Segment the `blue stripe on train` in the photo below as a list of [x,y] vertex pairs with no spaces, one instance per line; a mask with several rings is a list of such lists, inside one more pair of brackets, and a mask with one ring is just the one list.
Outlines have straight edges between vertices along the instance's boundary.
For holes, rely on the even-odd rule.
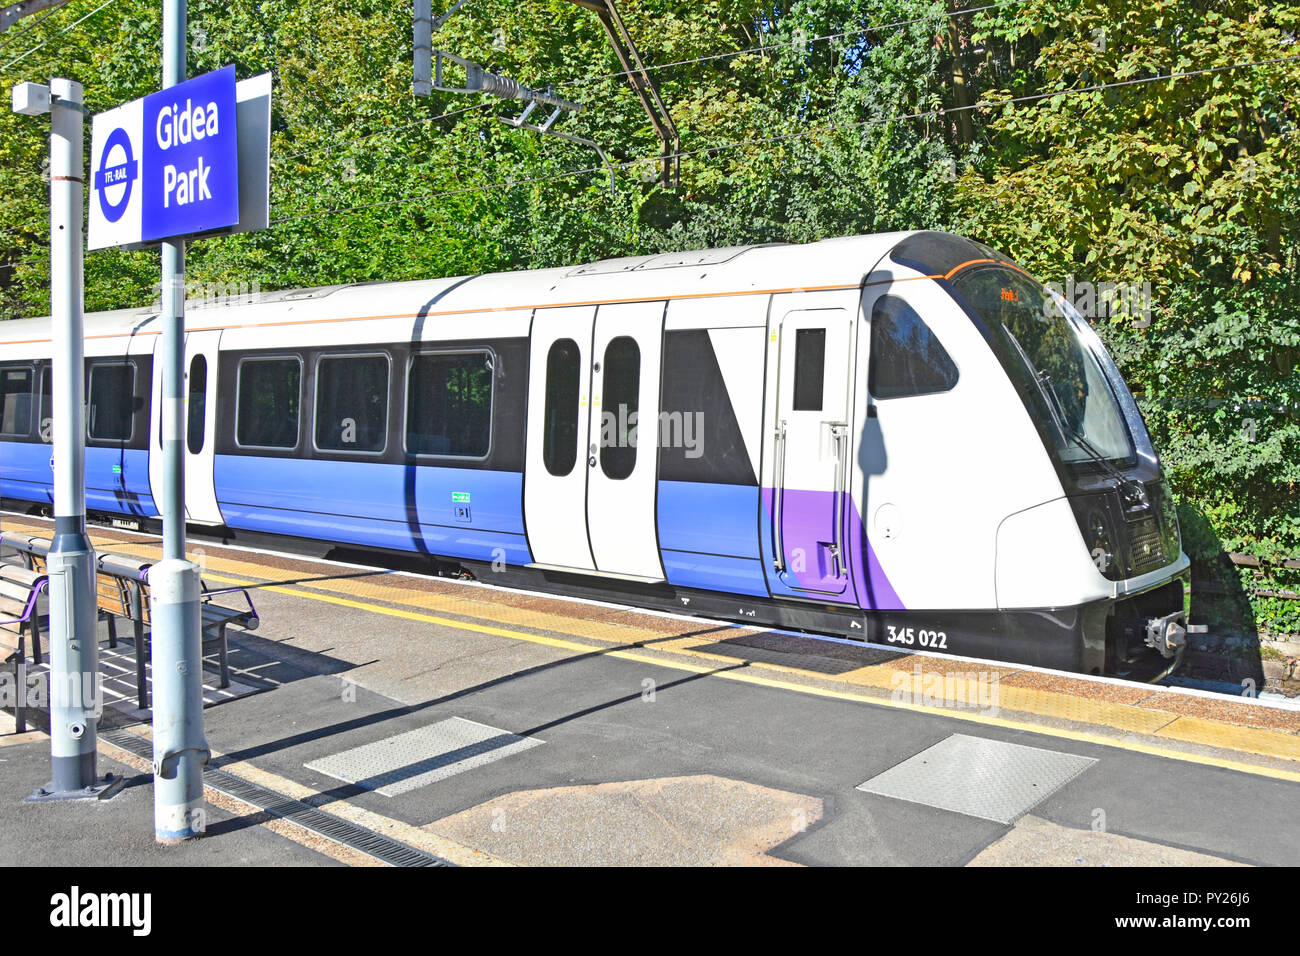
[[[147,516],[157,516],[149,482],[147,451],[89,446],[85,451],[86,505],[88,510]],[[0,496],[49,504],[53,497],[51,460],[52,447],[44,443],[0,442]]]
[[767,597],[768,590],[761,564],[757,538],[758,488],[753,486],[671,481],[659,481],[658,486],[657,528],[666,578],[672,585]]
[[0,441],[0,496],[23,500],[45,503],[52,501],[51,445],[46,444]]
[[489,561],[499,558],[516,565],[532,561],[523,532],[521,473],[378,463],[218,455],[215,460],[215,490],[224,521],[232,528],[307,537],[328,541]]

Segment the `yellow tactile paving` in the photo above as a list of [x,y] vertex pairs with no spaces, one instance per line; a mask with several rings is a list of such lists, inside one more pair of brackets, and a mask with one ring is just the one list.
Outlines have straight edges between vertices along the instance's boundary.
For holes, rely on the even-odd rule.
[[1177,718],[1159,730],[1157,736],[1210,746],[1219,749],[1237,751],[1300,762],[1300,737],[1293,734],[1257,728],[1249,728],[1201,718],[1183,716]]
[[1171,715],[1157,711],[1146,710],[1135,706],[1072,696],[1067,694],[1030,688],[1012,686],[1000,688],[999,698],[1002,708],[1082,723],[1101,725],[1122,731],[1151,734],[1174,719]]
[[1181,695],[1162,691],[1153,694],[1140,703],[1143,708],[1162,710],[1178,716],[1200,718],[1212,721],[1295,734],[1300,733],[1300,710],[1284,710],[1279,708],[1252,706],[1241,701],[1222,697],[1217,698]]
[[[656,643],[658,649],[690,653],[718,660],[741,660],[766,670],[819,678],[898,693],[914,700],[937,698],[957,701],[965,705],[1027,713],[1079,723],[1098,724],[1127,732],[1152,733],[1174,719],[1174,715],[1106,701],[1073,696],[1065,693],[1003,684],[1000,678],[1017,672],[996,670],[981,672],[969,662],[909,657],[908,670],[902,670],[896,661],[829,674],[822,671],[759,659],[747,645],[736,645],[732,655],[719,649],[729,644],[725,641],[702,642],[694,637]],[[933,688],[937,680],[943,682],[938,692]],[[599,634],[602,639],[609,640],[609,634]],[[710,647],[707,653],[695,648]]]

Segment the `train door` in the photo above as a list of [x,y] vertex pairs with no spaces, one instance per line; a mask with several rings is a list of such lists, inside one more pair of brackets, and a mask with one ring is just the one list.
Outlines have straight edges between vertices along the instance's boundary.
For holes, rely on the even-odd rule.
[[665,578],[660,560],[655,522],[661,355],[665,302],[606,305],[597,310],[592,351],[592,398],[588,467],[589,478],[587,508],[588,530],[597,570],[658,581]]
[[660,374],[664,302],[537,310],[532,327],[529,420],[525,486],[525,518],[536,567],[590,572],[646,581],[663,581],[655,524]]
[[850,443],[849,420],[854,325],[852,312],[841,308],[803,309],[785,312],[777,323],[777,302],[773,306],[774,326],[769,337],[769,369],[776,369],[770,463],[767,474],[770,493],[764,494],[769,520],[773,593],[838,602],[856,601],[849,565],[851,549],[846,544]]
[[535,564],[592,571],[596,570],[586,530],[586,494],[590,395],[591,337],[595,307],[536,309],[531,327],[529,393],[524,501],[528,540]]
[[187,520],[198,524],[221,525],[223,521],[218,505],[214,486],[216,399],[218,348],[221,331],[190,332],[186,336],[185,361],[185,488]]
[[[214,484],[214,460],[218,347],[221,331],[187,332],[185,339],[185,370],[182,435],[185,458],[185,500],[187,521],[195,524],[222,525],[223,520],[217,503]],[[156,503],[161,511],[164,473],[162,446],[162,385],[161,349],[156,349],[154,358],[153,413],[151,432],[150,477]]]

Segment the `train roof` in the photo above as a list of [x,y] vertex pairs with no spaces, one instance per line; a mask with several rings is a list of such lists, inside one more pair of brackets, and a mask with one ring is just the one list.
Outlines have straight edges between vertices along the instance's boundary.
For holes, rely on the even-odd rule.
[[[541,307],[671,298],[685,298],[841,287],[858,284],[897,243],[915,232],[898,232],[834,238],[806,244],[762,244],[614,258],[574,266],[395,282],[369,282],[243,294],[237,283],[214,287],[207,300],[187,301],[185,322],[190,331],[304,323],[450,317],[516,311]],[[88,338],[109,338],[159,332],[157,306],[87,313],[84,328]],[[32,343],[49,338],[49,317],[11,320],[0,325],[0,344]]]

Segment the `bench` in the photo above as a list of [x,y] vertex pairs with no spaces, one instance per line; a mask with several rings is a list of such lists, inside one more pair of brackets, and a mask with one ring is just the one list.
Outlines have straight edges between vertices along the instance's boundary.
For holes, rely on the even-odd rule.
[[[100,612],[107,617],[110,646],[116,646],[116,618],[132,621],[136,650],[137,699],[141,710],[148,709],[149,703],[144,667],[151,641],[152,625],[148,577],[152,564],[137,557],[100,551],[96,557],[97,600]],[[260,621],[246,588],[234,588],[212,591],[200,580],[201,653],[205,656],[215,652],[218,658],[219,688],[224,689],[230,685],[226,628],[234,624],[248,630],[255,630]],[[242,594],[246,608],[233,608],[211,602],[213,597],[224,594]]]
[[30,634],[32,643],[31,652],[33,663],[41,664],[39,597],[47,588],[48,580],[45,574],[22,566],[0,564],[0,650],[10,651],[6,661],[13,660],[16,728],[18,733],[26,732],[26,635]]
[[[107,621],[110,648],[117,646],[117,618],[131,621],[134,630],[137,698],[140,710],[149,709],[149,700],[145,669],[151,636],[151,617],[148,577],[152,562],[133,556],[108,552],[96,552],[96,598],[99,617]],[[201,580],[201,641],[203,654],[217,653],[221,689],[230,685],[226,628],[232,625],[248,630],[257,629],[259,618],[247,589],[239,587],[211,591]],[[42,573],[50,545],[48,539],[5,532],[0,535],[0,543],[18,550],[32,572]],[[235,608],[212,602],[214,596],[240,594],[246,607]]]

